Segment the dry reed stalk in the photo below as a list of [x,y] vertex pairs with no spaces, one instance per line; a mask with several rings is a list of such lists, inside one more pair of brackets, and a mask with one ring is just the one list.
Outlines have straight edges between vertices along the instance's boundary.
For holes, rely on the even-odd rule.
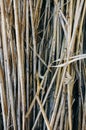
[[[30,77],[29,72],[29,26],[30,28],[29,22],[29,18],[28,20],[29,16],[29,3],[27,0],[26,5],[26,80],[27,78],[26,83],[26,89],[27,87],[26,92],[26,96],[27,96],[26,100],[28,101],[26,102],[27,108],[28,111],[28,108],[30,104],[30,89],[29,85],[30,87],[29,80],[29,75]],[[28,120],[27,129],[30,130],[30,122],[28,118]]]
[[65,87],[67,86],[64,86],[63,93],[62,92],[64,99],[63,106],[61,115],[60,122],[60,130],[62,130],[64,126],[64,122],[65,112],[65,106],[66,94],[66,88]]
[[[20,111],[21,107],[20,109],[21,105],[20,107],[21,97],[21,89],[20,84],[20,80],[19,76],[20,78],[19,73],[18,71],[18,100],[17,111],[17,118],[18,130],[21,130],[21,124],[20,113],[21,109]],[[16,66],[18,66],[18,70],[19,70],[19,64]]]
[[2,69],[0,65],[0,92],[1,98],[2,112],[3,118],[4,130],[8,129],[7,128],[7,117],[8,111],[7,108],[8,110],[7,103],[6,96],[4,82],[4,74]]
[[[33,83],[33,89],[34,87],[33,95],[35,95],[36,91],[35,79],[36,73],[36,43],[35,30],[34,22],[33,13],[32,5],[32,1],[30,0],[29,2],[30,6],[30,10],[31,20],[32,31],[33,43],[33,51],[34,49],[33,54],[33,80],[34,78]],[[35,112],[36,114],[35,110],[35,106],[34,105],[33,118],[33,122],[35,119]]]
[[23,68],[22,64],[23,66],[21,58],[21,52],[20,39],[19,29],[18,16],[18,9],[17,2],[18,1],[14,0],[14,9],[15,21],[16,35],[17,48],[18,58],[19,63],[18,61],[19,64],[19,68],[18,66],[19,70],[19,74],[21,87],[22,103],[22,112],[23,110],[22,120],[23,124],[22,122],[22,129],[24,130],[25,128],[25,95],[24,82],[24,74],[22,68],[23,70],[22,66]]

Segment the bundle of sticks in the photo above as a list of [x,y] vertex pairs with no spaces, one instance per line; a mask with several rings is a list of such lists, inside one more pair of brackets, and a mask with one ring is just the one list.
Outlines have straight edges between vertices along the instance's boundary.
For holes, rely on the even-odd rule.
[[86,130],[86,0],[0,0],[0,114],[0,129],[9,130],[72,130]]

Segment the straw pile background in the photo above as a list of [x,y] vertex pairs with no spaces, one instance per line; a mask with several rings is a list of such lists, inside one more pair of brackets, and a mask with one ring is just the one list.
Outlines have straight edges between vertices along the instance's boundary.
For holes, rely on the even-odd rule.
[[85,61],[86,55],[86,0],[0,0],[0,130],[49,130],[86,130],[86,59]]

